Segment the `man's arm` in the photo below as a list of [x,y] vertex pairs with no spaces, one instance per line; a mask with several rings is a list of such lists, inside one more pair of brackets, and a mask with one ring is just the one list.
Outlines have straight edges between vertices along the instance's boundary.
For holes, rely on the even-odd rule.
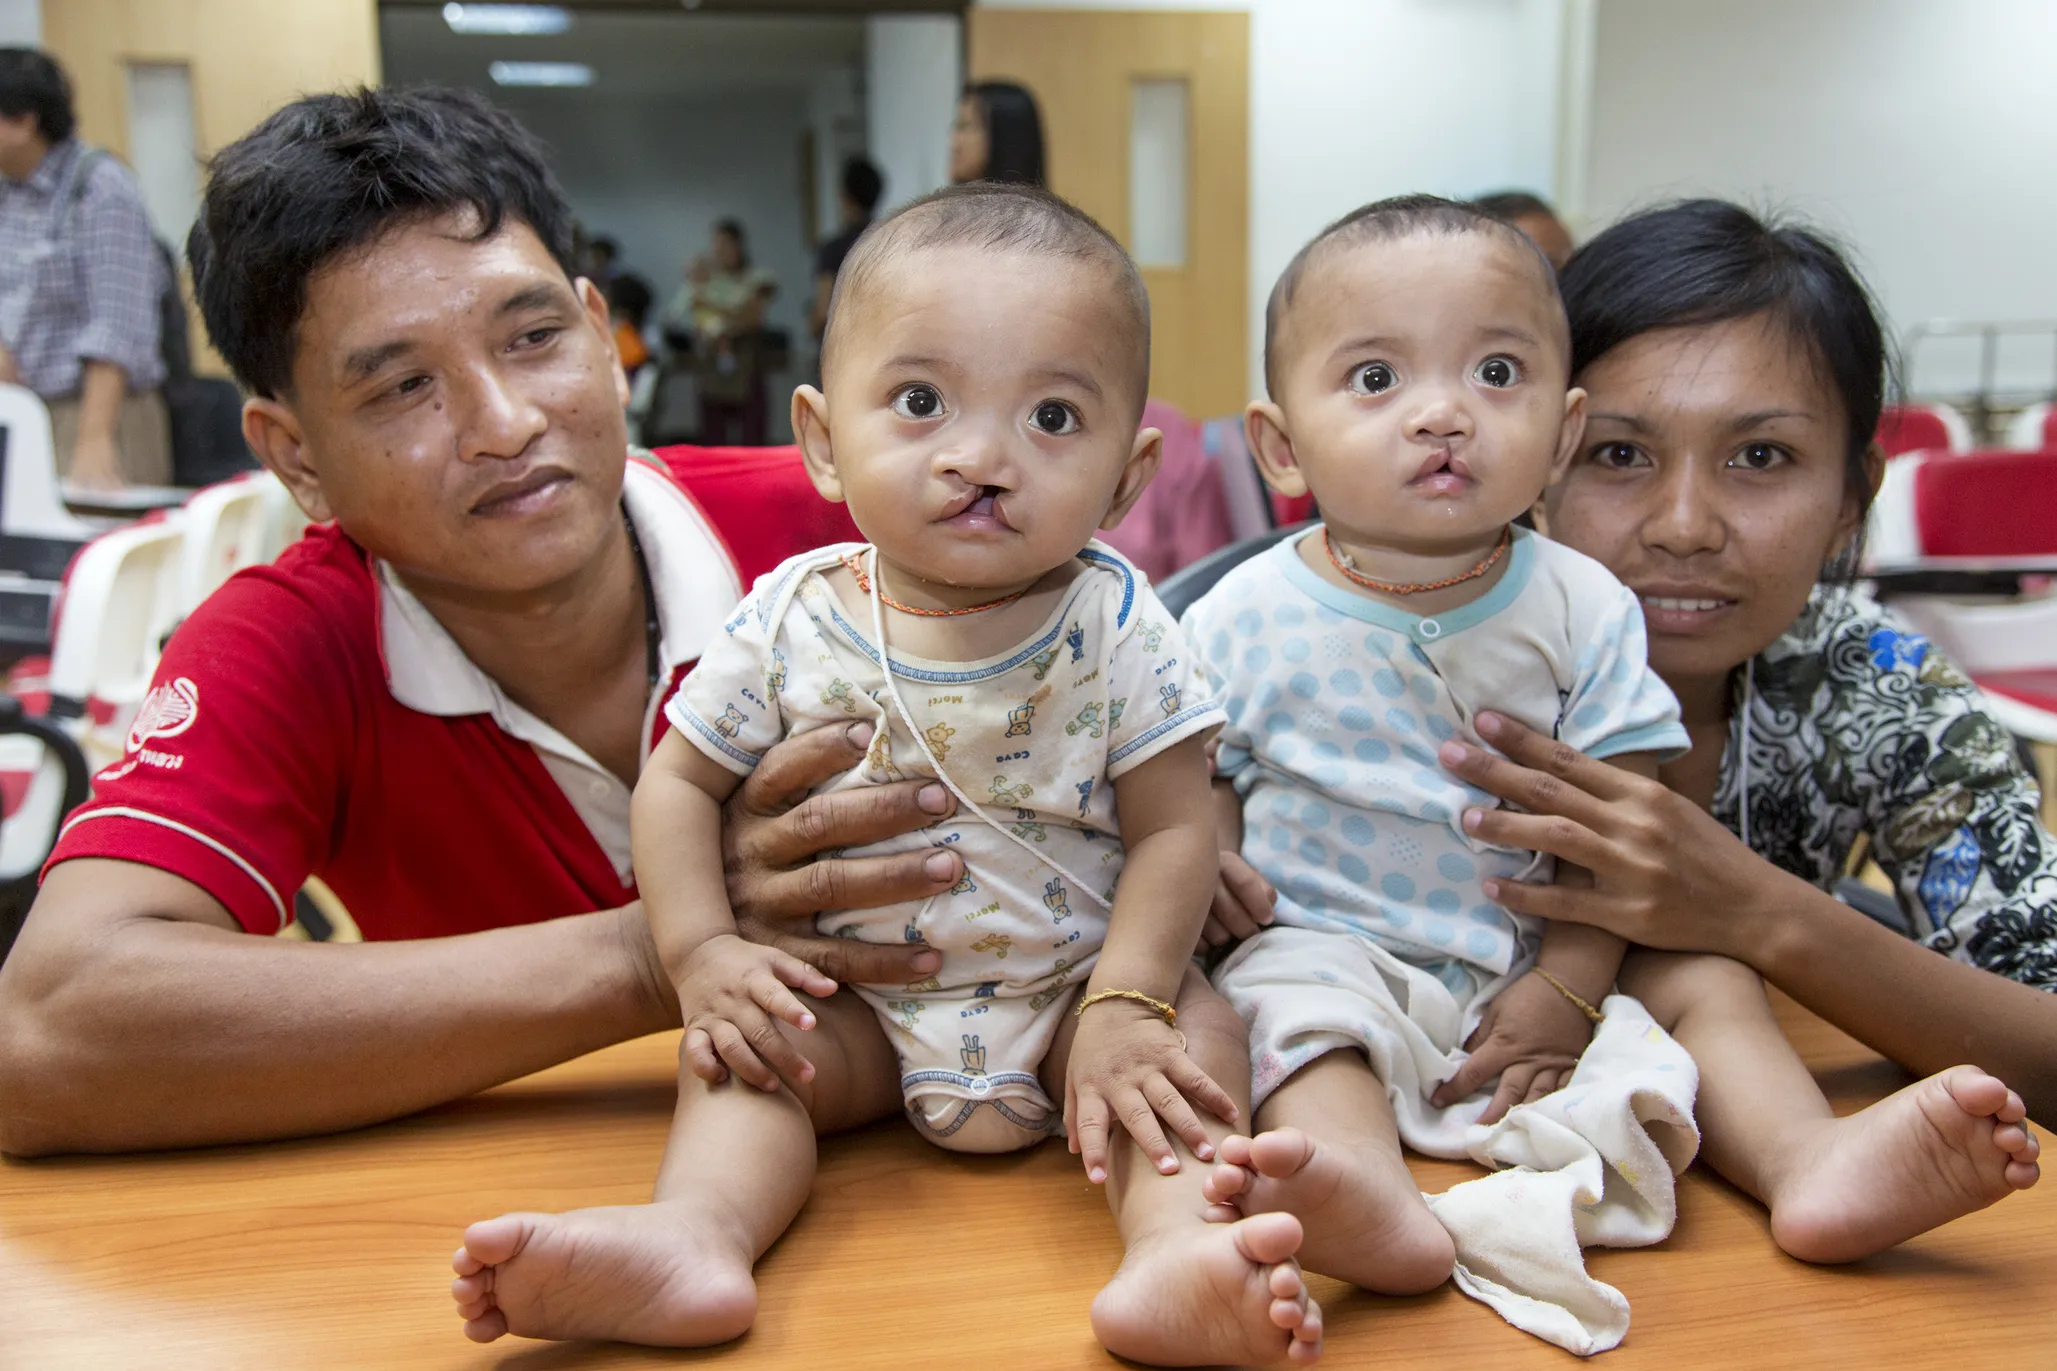
[[21,1155],[175,1147],[329,1132],[389,1119],[463,1096],[618,1041],[678,1025],[677,1008],[660,970],[639,905],[450,938],[344,945],[299,943],[246,934],[219,902],[179,876],[132,862],[79,858],[51,871],[10,959],[0,969],[0,1151]]
[[88,358],[83,364],[78,424],[66,478],[73,484],[91,489],[117,489],[126,484],[120,467],[117,434],[121,404],[126,393],[126,377],[121,367],[111,362]]

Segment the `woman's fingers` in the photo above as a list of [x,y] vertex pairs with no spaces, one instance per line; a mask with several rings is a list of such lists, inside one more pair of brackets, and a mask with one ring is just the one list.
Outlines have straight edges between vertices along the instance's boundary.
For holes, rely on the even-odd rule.
[[1448,772],[1509,803],[1539,815],[1559,815],[1597,828],[1605,825],[1612,800],[1587,787],[1586,782],[1605,783],[1609,793],[1617,788],[1610,783],[1624,772],[1573,752],[1572,756],[1592,769],[1570,766],[1566,776],[1524,766],[1476,746],[1451,739],[1438,746],[1438,760]]
[[1476,716],[1473,723],[1482,737],[1512,762],[1568,784],[1609,804],[1632,796],[1638,787],[1657,784],[1607,764],[1560,740],[1543,735],[1505,715],[1487,709]]
[[1461,822],[1467,834],[1494,846],[1541,851],[1592,870],[1604,867],[1614,855],[1614,848],[1592,828],[1575,820],[1557,815],[1521,813],[1503,807],[1466,809]]
[[1617,912],[1616,904],[1592,890],[1493,878],[1489,878],[1482,884],[1486,897],[1513,913],[1550,920],[1588,924],[1636,940],[1634,935],[1613,918],[1603,916]]

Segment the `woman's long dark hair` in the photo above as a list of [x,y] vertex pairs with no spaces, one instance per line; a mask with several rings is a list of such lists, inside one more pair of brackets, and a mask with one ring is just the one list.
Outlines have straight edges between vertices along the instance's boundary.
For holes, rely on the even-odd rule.
[[1698,198],[1648,210],[1613,224],[1576,253],[1560,275],[1560,287],[1570,321],[1574,378],[1614,349],[1646,333],[1764,316],[1778,322],[1814,360],[1840,400],[1847,422],[1845,487],[1861,514],[1868,511],[1872,493],[1867,462],[1886,392],[1890,360],[1875,298],[1835,244],[1811,228],[1786,220],[1761,218],[1736,203]]
[[1044,146],[1041,117],[1034,96],[1025,88],[1012,82],[990,81],[970,85],[965,94],[977,102],[983,115],[988,138],[987,164],[978,179],[1045,186]]

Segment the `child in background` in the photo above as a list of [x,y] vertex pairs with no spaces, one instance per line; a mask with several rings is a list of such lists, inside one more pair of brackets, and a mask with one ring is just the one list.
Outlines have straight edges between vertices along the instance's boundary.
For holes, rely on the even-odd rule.
[[[455,1292],[469,1331],[704,1345],[740,1335],[756,1312],[751,1268],[807,1198],[816,1134],[902,1108],[923,1136],[954,1151],[999,1152],[1034,1145],[1063,1123],[1093,1182],[1106,1181],[1130,1252],[1092,1312],[1109,1349],[1146,1363],[1313,1361],[1321,1324],[1292,1259],[1302,1228],[1287,1214],[1209,1225],[1200,1167],[1182,1167],[1158,1120],[1203,1161],[1242,1113],[1247,1071],[1241,1026],[1190,964],[1217,870],[1204,743],[1222,720],[1171,617],[1133,568],[1090,538],[1127,511],[1155,471],[1160,435],[1138,427],[1148,376],[1148,304],[1133,263],[1096,223],[1056,198],[1026,187],[979,185],[939,192],[866,232],[840,274],[828,327],[823,388],[795,394],[794,426],[814,481],[872,540],[796,557],[757,583],[666,711],[671,724],[635,791],[634,838],[638,883],[685,1022],[679,1109],[653,1206],[498,1219],[468,1231]],[[941,969],[917,985],[838,988],[813,968],[736,935],[720,868],[720,806],[765,750],[789,735],[856,720],[875,726],[869,756],[830,790],[936,776],[958,796],[955,817],[867,852],[951,844],[967,870],[957,888],[921,904],[823,914],[824,930],[879,941],[918,937],[943,955]]]
[[[1453,1243],[1410,1179],[1399,1145],[1461,1157],[1465,1130],[1561,1087],[1587,1044],[1626,947],[1599,929],[1513,916],[1484,898],[1487,879],[1549,879],[1545,858],[1491,847],[1466,833],[1461,815],[1495,803],[1442,770],[1435,749],[1457,735],[1480,747],[1471,719],[1486,707],[1643,775],[1688,744],[1672,695],[1651,671],[1636,597],[1594,560],[1511,525],[1580,450],[1585,394],[1569,387],[1569,335],[1552,268],[1518,231],[1467,206],[1417,195],[1371,205],[1337,222],[1299,253],[1273,292],[1266,318],[1270,400],[1247,411],[1250,443],[1274,488],[1315,494],[1327,524],[1242,565],[1187,614],[1185,624],[1227,706],[1218,767],[1224,878],[1213,931],[1250,935],[1216,972],[1216,984],[1251,1025],[1257,1136],[1228,1139],[1208,1195],[1246,1214],[1286,1210],[1304,1218],[1308,1268],[1391,1294],[1429,1289],[1451,1273]],[[1956,1164],[2004,1169],[2020,1126],[1982,1118],[1987,1144],[1961,1155],[1905,1129],[1880,1129],[1859,1115],[1840,1126],[1848,1163],[1917,1176],[1942,1199],[1882,1195],[1870,1213],[1805,1216],[1874,1251],[1965,1211],[1938,1172]],[[1728,1010],[1748,1031],[1683,1036],[1703,1075],[1763,1072],[1770,1054],[1792,1055],[1762,1001]],[[1768,1131],[1707,1138],[1709,1161],[1764,1171],[1818,1160],[1779,1156]],[[1276,916],[1261,908],[1251,867],[1278,889]],[[1558,885],[1590,885],[1588,872],[1566,865],[1555,870]]]

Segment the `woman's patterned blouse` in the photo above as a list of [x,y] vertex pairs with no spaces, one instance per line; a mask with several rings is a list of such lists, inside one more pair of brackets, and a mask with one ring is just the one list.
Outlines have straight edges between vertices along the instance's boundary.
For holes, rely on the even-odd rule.
[[[1938,951],[2032,986],[2057,992],[2057,844],[2039,821],[2039,787],[2021,766],[2011,736],[1981,707],[1979,693],[1953,665],[1866,595],[1823,586],[1787,633],[1755,660],[1748,761],[1751,846],[1767,860],[1826,889],[1836,881],[1860,832],[1871,835],[1871,854],[1892,880],[1917,937]],[[1731,830],[1740,831],[1743,711],[1733,713],[1713,814]]]

